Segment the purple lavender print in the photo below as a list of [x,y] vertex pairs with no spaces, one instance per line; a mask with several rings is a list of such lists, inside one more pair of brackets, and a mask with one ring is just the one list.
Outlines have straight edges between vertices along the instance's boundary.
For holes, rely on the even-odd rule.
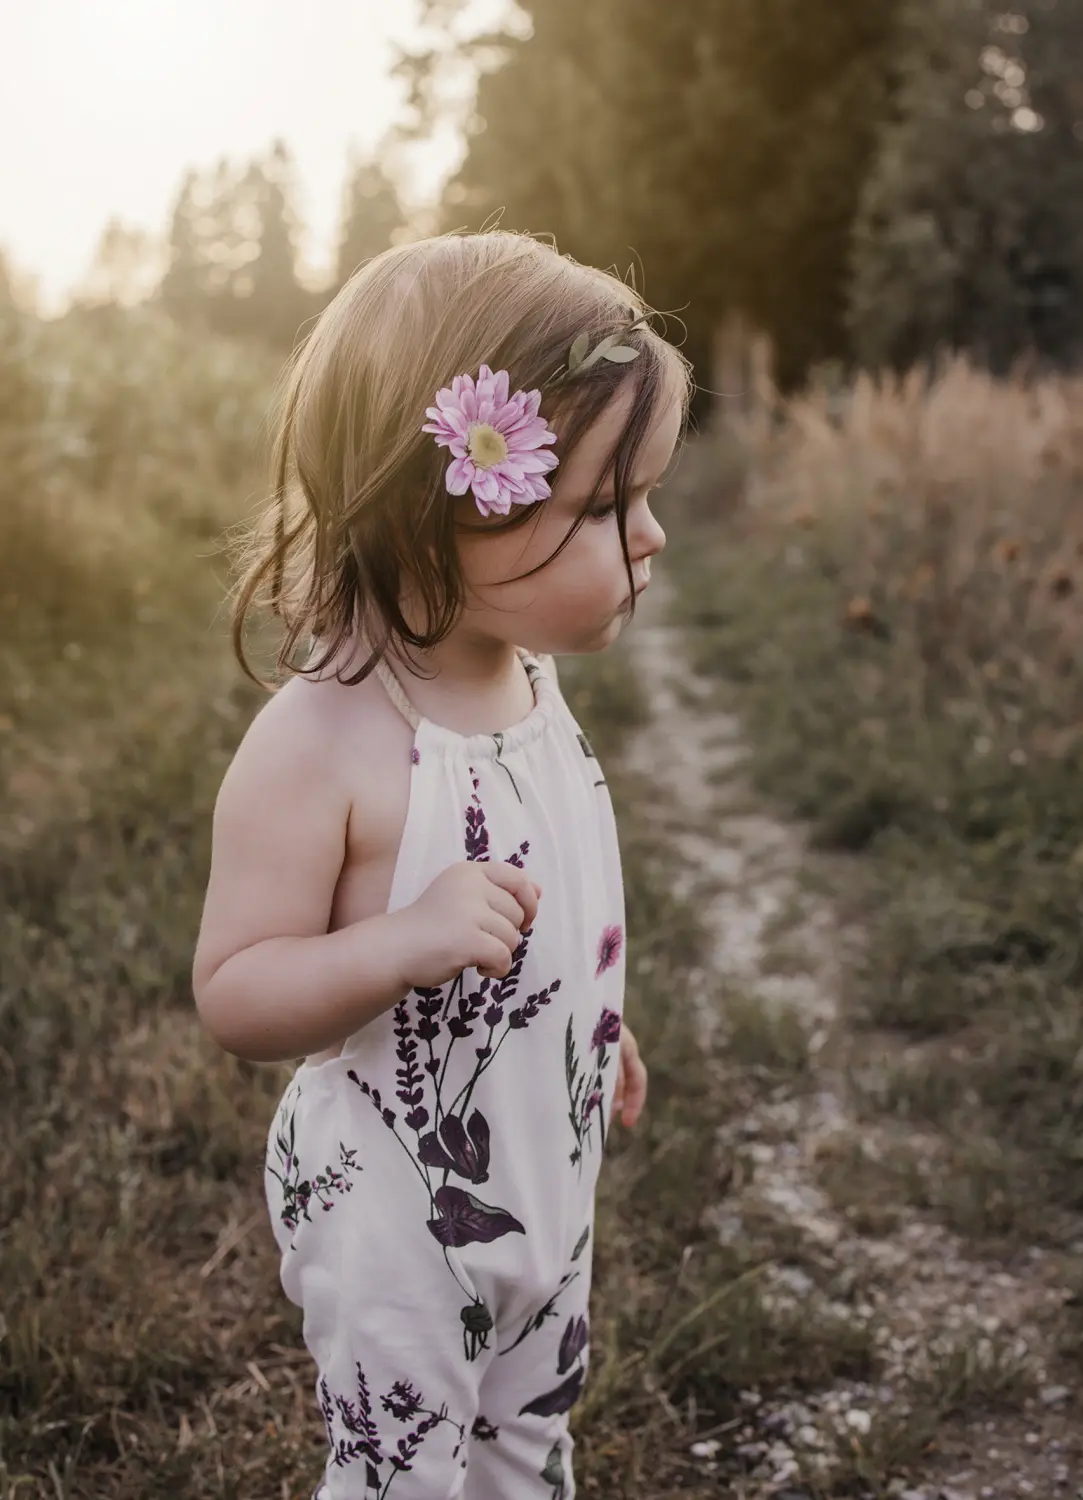
[[[403,1114],[385,1103],[378,1090],[349,1069],[346,1076],[365,1094],[407,1154],[424,1187],[429,1206],[426,1228],[441,1247],[447,1267],[469,1301],[461,1310],[465,1356],[472,1361],[487,1347],[494,1322],[483,1300],[463,1280],[448,1252],[470,1244],[488,1244],[511,1233],[526,1234],[523,1224],[503,1207],[489,1203],[472,1190],[488,1181],[493,1143],[489,1122],[472,1100],[479,1081],[494,1063],[511,1033],[525,1029],[560,989],[559,977],[513,1006],[534,927],[521,933],[509,974],[499,981],[478,977],[476,988],[467,989],[466,970],[441,987],[416,987],[394,1009],[397,1096]],[[474,792],[466,812],[464,841],[468,860],[489,860],[489,834],[478,793],[478,779],[471,769]],[[453,1051],[472,1039],[474,1060],[468,1078],[453,1099],[448,1098],[447,1072]],[[507,861],[521,868],[530,846],[525,840]],[[457,1177],[469,1188],[449,1181]]]
[[457,1436],[451,1458],[458,1459],[466,1437],[464,1425],[450,1418],[446,1404],[434,1411],[425,1406],[424,1396],[407,1380],[397,1380],[379,1402],[395,1421],[414,1426],[396,1442],[394,1450],[385,1452],[373,1414],[371,1394],[361,1364],[355,1361],[357,1400],[332,1391],[325,1376],[319,1382],[320,1406],[335,1467],[344,1468],[357,1461],[365,1463],[365,1494],[375,1500],[384,1500],[396,1476],[412,1469],[413,1461],[428,1435],[441,1424],[448,1424]]

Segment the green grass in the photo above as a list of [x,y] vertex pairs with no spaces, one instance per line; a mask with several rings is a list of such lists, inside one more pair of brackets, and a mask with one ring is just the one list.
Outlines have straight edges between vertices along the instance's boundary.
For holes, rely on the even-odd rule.
[[[308,1497],[325,1445],[297,1310],[282,1295],[261,1186],[264,1134],[289,1066],[252,1066],[225,1055],[202,1033],[187,988],[209,854],[210,814],[221,775],[261,697],[231,662],[220,605],[224,576],[215,541],[261,487],[256,443],[270,375],[258,358],[140,319],[7,328],[0,353],[0,441],[10,463],[0,497],[0,610],[19,608],[20,648],[0,647],[1,877],[5,891],[0,982],[0,1123],[9,1144],[0,1279],[6,1290],[0,1346],[0,1500],[141,1500],[158,1493],[198,1500]],[[722,1244],[710,1217],[731,1191],[740,1165],[724,1130],[758,1104],[801,1093],[811,1078],[807,1042],[793,1016],[719,987],[714,998],[726,1022],[709,1049],[686,1000],[709,949],[694,902],[675,899],[676,855],[650,832],[645,809],[669,793],[622,768],[621,747],[650,712],[623,643],[600,658],[560,662],[562,687],[605,767],[620,821],[628,906],[628,1011],[652,1075],[648,1113],[630,1136],[616,1126],[600,1189],[591,1375],[575,1420],[579,1492],[605,1500],[716,1497],[743,1468],[736,1453],[750,1387],[771,1398],[811,1394],[839,1380],[877,1380],[876,1328],[830,1309],[861,1292],[793,1228],[751,1213],[736,1244]],[[959,1133],[960,1215],[997,1222],[1027,1163],[1046,1203],[1067,1201],[1079,1104],[1072,1069],[1080,1026],[1074,975],[1063,944],[1072,908],[1061,868],[1007,820],[992,776],[964,793],[905,720],[906,696],[887,672],[873,709],[901,735],[903,770],[856,730],[855,689],[876,653],[838,632],[821,582],[778,578],[770,557],[682,548],[670,532],[685,612],[710,671],[739,679],[757,749],[747,763],[764,789],[819,825],[824,844],[862,849],[861,910],[873,919],[880,958],[854,985],[854,1011],[913,1037],[973,1039],[956,1081],[988,1110],[1002,1156],[965,1158],[974,1140]],[[1014,1379],[951,1352],[910,1391],[912,1413],[879,1418],[870,1433],[842,1444],[837,1478],[809,1477],[814,1496],[883,1494],[889,1477],[918,1463],[939,1414],[1019,1395]],[[902,1075],[868,1086],[869,1104],[950,1120],[965,1104]],[[850,1162],[837,1167],[835,1193],[872,1215],[877,1195]],[[779,1295],[775,1272],[790,1267],[812,1278],[817,1295],[802,1303]],[[899,1160],[896,1197],[929,1198],[934,1188]],[[689,1456],[691,1442],[718,1436],[717,1469]],[[930,800],[951,793],[963,810],[945,822]],[[1021,848],[1030,862],[1014,887],[1005,874]],[[1019,819],[1032,805],[1014,780]],[[54,389],[58,361],[72,376]]]
[[[258,360],[139,318],[94,326],[21,324],[4,345],[1,375],[21,423],[0,436],[19,448],[23,484],[7,487],[0,527],[0,596],[20,617],[19,649],[0,652],[0,740],[8,834],[0,844],[5,901],[0,1002],[0,1122],[10,1143],[0,1277],[7,1289],[0,1354],[0,1495],[133,1500],[160,1493],[198,1497],[307,1496],[325,1450],[298,1313],[282,1294],[262,1193],[262,1150],[269,1118],[290,1067],[256,1067],[223,1054],[201,1031],[188,990],[218,782],[261,696],[238,672],[227,647],[218,538],[261,488],[256,442],[270,374]],[[673,856],[646,838],[636,809],[660,790],[622,777],[619,748],[649,712],[622,647],[600,658],[562,663],[563,688],[607,769],[623,832],[630,932],[628,1004],[652,1072],[650,1111],[633,1137],[616,1136],[601,1190],[592,1380],[577,1421],[581,1491],[611,1498],[715,1491],[686,1456],[689,1441],[730,1420],[742,1381],[787,1382],[795,1365],[813,1373],[860,1366],[868,1355],[849,1334],[772,1309],[759,1292],[760,1269],[788,1248],[763,1235],[738,1253],[720,1248],[703,1215],[724,1193],[729,1170],[716,1130],[748,1094],[723,1083],[680,997],[706,949],[694,910],[672,897]]]
[[808,826],[811,845],[843,857],[836,900],[865,933],[862,956],[848,967],[846,1004],[852,1022],[913,1042],[937,1038],[958,1043],[958,1056],[934,1072],[896,1073],[880,1096],[903,1115],[956,1115],[956,1134],[976,1107],[995,1144],[985,1159],[960,1139],[952,1170],[973,1183],[956,1194],[960,1223],[1054,1233],[1060,1211],[1083,1209],[1083,959],[1079,936],[1079,849],[1083,847],[1083,762],[1076,748],[1060,759],[1011,758],[1006,741],[978,744],[967,697],[934,681],[905,628],[885,640],[845,627],[849,554],[839,537],[808,544],[795,562],[792,534],[732,521],[719,528],[689,530],[673,548],[682,583],[678,615],[693,631],[695,665],[728,686],[728,703],[740,711],[751,743],[748,772],[763,795]]

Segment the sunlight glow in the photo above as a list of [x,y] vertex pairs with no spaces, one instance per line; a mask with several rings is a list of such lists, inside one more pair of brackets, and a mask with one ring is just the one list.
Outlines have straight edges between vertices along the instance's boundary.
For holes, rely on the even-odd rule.
[[[0,92],[0,243],[18,270],[38,276],[42,310],[59,311],[67,292],[86,272],[105,222],[115,213],[127,226],[162,235],[182,176],[188,168],[209,169],[220,157],[243,158],[265,151],[276,136],[284,138],[294,157],[298,182],[297,207],[309,230],[301,252],[309,272],[319,273],[332,259],[341,189],[351,148],[371,149],[403,112],[404,88],[389,76],[394,44],[417,40],[417,0],[320,0],[307,7],[281,0],[36,0],[0,9],[0,52],[5,64],[4,88]],[[417,154],[404,197],[429,197],[456,157],[458,138],[445,136]]]

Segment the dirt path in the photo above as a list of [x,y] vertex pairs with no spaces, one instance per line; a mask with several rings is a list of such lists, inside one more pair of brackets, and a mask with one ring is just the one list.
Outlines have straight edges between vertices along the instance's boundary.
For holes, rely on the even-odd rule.
[[655,827],[681,852],[687,872],[682,895],[696,897],[714,937],[713,972],[697,976],[696,1003],[705,1038],[743,1047],[790,1045],[796,1053],[792,1075],[727,1130],[726,1145],[741,1167],[713,1220],[722,1239],[737,1241],[751,1224],[776,1226],[780,1247],[799,1239],[801,1256],[781,1254],[770,1270],[771,1297],[780,1309],[871,1329],[877,1350],[878,1384],[842,1381],[788,1403],[745,1392],[749,1420],[730,1449],[709,1442],[692,1451],[744,1500],[780,1495],[792,1500],[863,1491],[833,1489],[843,1478],[866,1483],[866,1493],[917,1500],[995,1500],[1010,1496],[1083,1497],[1083,1417],[1071,1376],[1055,1347],[1068,1299],[1059,1262],[1037,1249],[995,1257],[891,1194],[887,1163],[903,1138],[910,1157],[935,1171],[937,1141],[892,1116],[858,1118],[846,1079],[854,1041],[838,1003],[840,963],[847,939],[830,904],[808,890],[809,856],[801,832],[757,808],[739,769],[746,754],[737,717],[716,708],[716,685],[689,672],[679,630],[666,624],[672,579],[658,566],[629,640],[656,714],[630,751],[629,764],[671,790],[647,812]]

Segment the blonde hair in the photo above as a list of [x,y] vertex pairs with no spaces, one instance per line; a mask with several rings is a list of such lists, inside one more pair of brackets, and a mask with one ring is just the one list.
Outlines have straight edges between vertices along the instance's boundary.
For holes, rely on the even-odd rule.
[[[620,537],[631,590],[634,586],[624,526],[635,459],[651,427],[659,400],[676,375],[685,412],[693,389],[689,364],[677,350],[649,327],[627,330],[651,311],[635,291],[614,275],[578,264],[530,236],[493,231],[435,237],[389,249],[362,266],[340,290],[286,366],[273,440],[273,492],[256,524],[235,549],[242,573],[233,593],[232,644],[245,674],[273,692],[249,667],[242,642],[246,617],[254,603],[267,604],[286,626],[275,666],[298,675],[319,674],[356,633],[372,645],[372,653],[347,684],[363,681],[394,640],[425,651],[450,634],[461,613],[465,590],[455,540],[456,531],[509,530],[527,522],[536,507],[517,506],[498,524],[456,525],[444,478],[449,456],[421,428],[436,391],[483,364],[509,372],[511,390],[538,388],[564,364],[576,335],[589,331],[591,344],[614,332],[640,350],[640,357],[623,365],[600,360],[578,378],[544,396],[541,411],[559,434],[553,450],[563,462],[626,381],[635,388],[629,416],[594,493],[556,551],[523,578],[548,565],[572,538],[609,473],[613,471]],[[415,633],[400,611],[404,580],[425,605],[426,628]],[[298,640],[305,636],[327,648],[302,667],[290,664]]]

